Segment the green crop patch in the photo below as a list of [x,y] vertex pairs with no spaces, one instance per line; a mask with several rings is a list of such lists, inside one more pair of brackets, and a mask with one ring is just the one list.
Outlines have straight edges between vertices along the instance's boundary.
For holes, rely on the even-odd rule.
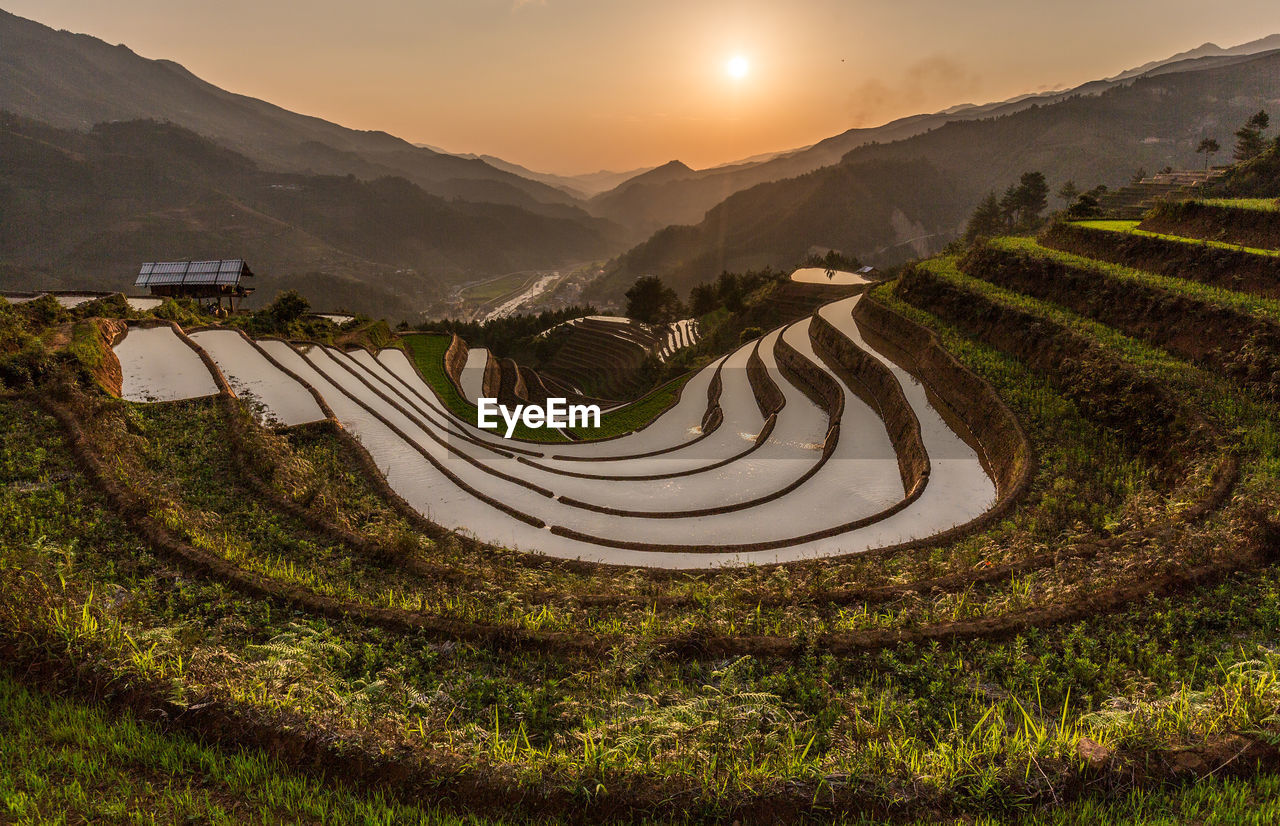
[[1269,198],[1206,198],[1197,200],[1198,203],[1212,206],[1263,211],[1275,211],[1280,210],[1280,200]]
[[[445,370],[444,359],[452,338],[446,335],[408,334],[400,337],[420,374],[448,409],[462,421],[475,425],[478,415],[477,407],[466,399]],[[567,440],[558,430],[527,427],[522,423],[517,425],[513,435],[515,439],[534,442],[562,442]]]
[[1163,276],[1046,247],[1029,238],[1001,238],[993,241],[993,246],[1063,263],[1071,267],[1099,273],[1109,277],[1138,284],[1150,284],[1175,295],[1181,295],[1258,317],[1273,322],[1280,322],[1280,301],[1245,294],[1238,291],[1203,284],[1185,279]]
[[1245,246],[1221,241],[1182,236],[1139,229],[1140,221],[1114,220],[1086,220],[1072,223],[1083,227],[1152,237],[1194,245],[1201,245],[1221,249],[1246,252],[1252,254],[1275,257],[1280,255],[1280,251]]
[[577,429],[573,434],[580,439],[595,439],[616,437],[638,430],[649,424],[673,405],[678,399],[681,391],[692,377],[693,373],[688,373],[667,382],[634,402],[606,411],[602,414],[599,428]]

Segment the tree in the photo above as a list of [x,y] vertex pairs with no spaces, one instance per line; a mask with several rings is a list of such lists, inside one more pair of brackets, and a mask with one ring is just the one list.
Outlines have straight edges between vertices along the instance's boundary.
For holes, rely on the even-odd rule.
[[1004,230],[1011,230],[1016,222],[1019,206],[1019,195],[1018,188],[1014,185],[1010,185],[1005,191],[998,204]]
[[1058,197],[1068,204],[1072,203],[1079,195],[1080,191],[1074,181],[1068,179],[1060,188],[1057,193]]
[[1021,175],[1019,183],[1008,188],[998,205],[1002,217],[1007,228],[1025,230],[1032,229],[1040,222],[1041,216],[1048,204],[1048,184],[1042,172],[1026,172]]
[[1222,149],[1220,145],[1214,138],[1203,138],[1196,149],[1196,153],[1205,155],[1205,170],[1208,170],[1211,156],[1217,153]]
[[1076,201],[1069,206],[1066,212],[1066,217],[1071,220],[1080,220],[1100,217],[1102,214],[1096,190],[1082,193],[1077,197]]
[[736,312],[743,308],[745,298],[743,281],[737,274],[722,271],[716,282],[716,289],[719,300],[729,311]]
[[691,309],[692,314],[699,317],[716,310],[721,303],[715,287],[709,283],[701,283],[692,288],[690,297]]
[[1265,148],[1265,142],[1262,135],[1269,125],[1269,115],[1261,110],[1249,118],[1245,125],[1234,133],[1237,140],[1234,152],[1234,158],[1238,161],[1250,160],[1260,154]]
[[273,302],[265,310],[267,315],[280,326],[288,325],[307,313],[310,309],[309,302],[295,290],[290,290],[279,293]]
[[1020,178],[1019,191],[1019,222],[1025,227],[1031,227],[1038,223],[1042,214],[1048,205],[1048,187],[1046,179],[1043,173],[1037,171],[1024,173]]
[[647,323],[665,323],[673,320],[681,314],[681,306],[677,294],[656,276],[643,276],[625,293],[627,299],[626,316]]
[[966,228],[964,236],[965,241],[971,243],[981,238],[986,238],[998,236],[1008,228],[999,202],[994,191],[989,193],[979,204],[972,215]]

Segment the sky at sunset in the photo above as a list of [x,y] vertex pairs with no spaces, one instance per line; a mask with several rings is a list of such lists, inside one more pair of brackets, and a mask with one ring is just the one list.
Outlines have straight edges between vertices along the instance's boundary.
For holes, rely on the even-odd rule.
[[1280,31],[1280,4],[1272,0],[1228,0],[1213,4],[1174,0],[1042,2],[1037,0],[738,0],[364,0],[355,3],[332,0],[0,0],[0,7],[45,24],[126,44],[144,57],[173,59],[218,86],[357,128],[380,130],[451,151],[493,154],[535,169],[566,174],[654,165],[677,158],[697,168],[805,145],[856,126],[873,126],[903,115],[1079,84],[1212,41],[1227,47]]

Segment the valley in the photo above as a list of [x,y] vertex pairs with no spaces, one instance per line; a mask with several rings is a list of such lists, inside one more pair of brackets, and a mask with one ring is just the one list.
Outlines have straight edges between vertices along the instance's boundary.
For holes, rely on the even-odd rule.
[[[1235,5],[1194,29],[1253,33],[1155,58],[1186,30],[1123,5],[1105,10],[1130,71],[1099,73],[1071,18],[1013,6],[964,16],[811,2],[734,12],[770,36],[753,42],[706,9],[619,2],[572,9],[560,3],[372,5],[350,15],[318,7],[282,26],[273,9],[168,10],[201,37],[176,56],[278,89],[284,64],[311,100],[424,129],[413,141],[312,116],[220,88],[174,61],[0,12],[0,823],[802,824],[996,826],[1275,822],[1280,761],[1280,139],[1268,113],[1280,99],[1280,39]],[[973,106],[998,63],[1096,78]],[[757,153],[747,138],[818,106],[851,129]],[[747,159],[698,168],[666,152],[680,134],[687,150]],[[857,127],[870,113],[920,103],[921,113]],[[239,29],[233,68],[216,32]],[[930,33],[969,57],[929,52]]]
[[[376,704],[410,771],[439,772],[405,740],[423,736],[474,761],[463,782],[499,796],[514,788],[489,766],[526,765],[564,779],[514,782],[564,812],[583,772],[615,790],[586,804],[645,808],[654,771],[686,810],[761,818],[755,785],[786,781],[794,811],[809,811],[816,783],[833,790],[821,811],[853,812],[927,763],[948,806],[1019,807],[1002,794],[1055,795],[1079,778],[1165,763],[1168,748],[1192,749],[1208,767],[1226,730],[1233,750],[1270,748],[1249,731],[1266,730],[1273,665],[1261,646],[1271,622],[1274,527],[1265,509],[1275,490],[1274,370],[1201,346],[1143,308],[1157,301],[1178,319],[1195,317],[1210,341],[1238,335],[1250,359],[1270,359],[1275,287],[1215,287],[1210,275],[1158,276],[1126,239],[1150,239],[1167,256],[1204,256],[1195,228],[1152,217],[1159,234],[1094,221],[1056,224],[1037,238],[1001,238],[913,265],[893,282],[841,286],[848,292],[694,370],[666,406],[612,439],[507,440],[478,428],[449,396],[473,397],[494,379],[456,337],[411,333],[412,346],[356,347],[250,338],[235,329],[187,328],[140,314],[102,336],[108,392],[84,386],[4,398],[8,454],[31,456],[25,440],[40,438],[50,449],[29,472],[10,465],[5,507],[28,513],[72,485],[89,513],[75,519],[129,542],[77,548],[112,565],[61,569],[83,585],[56,598],[80,605],[118,587],[131,610],[111,621],[130,625],[145,601],[138,578],[185,596],[162,613],[211,611],[196,582],[223,589],[230,606],[285,605],[323,627],[259,617],[260,632],[295,651],[314,633],[342,651],[359,639],[421,692],[445,679],[399,647],[408,634],[452,666],[481,667],[517,685],[528,668],[557,675],[553,701],[542,692],[516,704],[532,716],[546,703],[608,704],[620,730],[593,734],[592,714],[497,725],[518,747],[493,740],[490,707],[437,706],[385,695]],[[676,725],[641,695],[660,690],[680,705],[697,696],[709,669],[775,710],[750,730],[789,731],[802,713],[805,738],[702,740],[739,778],[721,789],[683,749],[636,753],[622,739],[642,730],[660,743]],[[229,617],[208,642],[166,637],[146,667],[177,680],[208,709],[181,727],[208,736],[219,714],[268,721],[276,714],[168,658],[243,649],[245,678],[278,661],[239,641]],[[914,688],[940,709],[889,724],[911,751],[899,757],[844,750],[838,735],[845,713],[868,724],[894,701],[883,690],[920,669],[949,679]],[[1109,662],[1174,690],[1188,679],[1202,698],[1173,746],[1157,733],[1171,712],[1162,699],[1130,698],[1148,717],[1097,715],[1098,701],[1125,690]],[[289,666],[308,691],[338,691],[313,712],[343,715],[342,737],[361,737],[352,684],[365,670]],[[569,674],[596,657],[631,657],[606,688],[576,685]],[[1090,673],[1056,681],[1062,647],[1093,638]],[[996,784],[979,794],[974,774],[943,769],[952,748],[965,748]],[[117,680],[140,666],[96,646],[82,654]],[[941,713],[967,720],[944,742],[913,739]],[[778,667],[823,676],[815,697],[778,683]],[[1229,218],[1232,202],[1198,201],[1196,227]],[[1032,721],[986,724],[1024,713],[1067,715],[1051,735]],[[895,778],[882,788],[832,785],[849,771]],[[76,331],[111,306],[100,302],[67,309]],[[1270,268],[1275,249],[1214,248]],[[854,689],[871,695],[829,718],[821,710]],[[38,529],[48,543],[68,530],[45,509]],[[1223,669],[1192,674],[1203,652],[1215,650]],[[190,573],[175,581],[148,569],[160,559]],[[1054,766],[1046,785],[1025,780],[1024,766]],[[1164,635],[1169,621],[1199,630],[1178,643]],[[1106,752],[1102,762],[1077,755],[1086,739]],[[586,758],[589,742],[611,744],[606,757]],[[5,312],[51,311],[47,298]],[[1146,771],[1153,790],[1177,774]],[[1247,690],[1260,701],[1222,707]],[[38,650],[8,637],[15,656]]]

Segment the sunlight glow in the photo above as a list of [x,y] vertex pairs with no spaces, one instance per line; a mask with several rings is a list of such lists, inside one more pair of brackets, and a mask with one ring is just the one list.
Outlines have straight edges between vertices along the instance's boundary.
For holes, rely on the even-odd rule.
[[736,79],[741,79],[746,77],[750,69],[750,64],[746,57],[739,55],[731,58],[726,65],[726,70],[729,75]]

